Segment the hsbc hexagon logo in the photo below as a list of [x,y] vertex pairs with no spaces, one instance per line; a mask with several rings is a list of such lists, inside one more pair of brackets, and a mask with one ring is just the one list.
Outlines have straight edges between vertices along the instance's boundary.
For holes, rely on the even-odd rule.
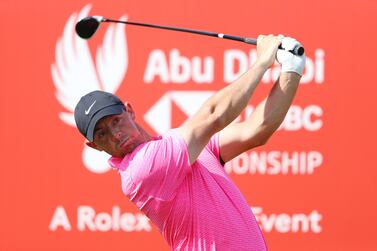
[[172,115],[173,113],[172,108],[174,104],[188,117],[192,116],[200,107],[214,92],[210,91],[169,91],[162,96],[144,115],[144,119],[157,133],[161,134],[172,128]]
[[[102,44],[98,46],[95,57],[95,61],[91,53],[87,41],[80,38],[75,34],[74,27],[77,22],[88,15],[91,8],[89,3],[79,12],[72,13],[65,25],[63,33],[57,42],[55,53],[55,61],[51,66],[51,73],[54,84],[56,88],[56,98],[65,110],[59,113],[60,118],[65,124],[76,127],[73,115],[74,107],[82,96],[91,91],[96,90],[101,90],[113,93],[116,93],[126,75],[128,64],[128,53],[125,29],[125,25],[121,24],[110,24],[106,30]],[[144,115],[144,119],[159,135],[173,127],[173,107],[176,107],[184,114],[185,118],[192,116],[213,92],[209,91],[167,91]],[[111,169],[108,163],[109,154],[97,151],[83,144],[82,160],[85,167],[90,171],[94,173],[105,173]],[[126,15],[120,18],[126,21]]]

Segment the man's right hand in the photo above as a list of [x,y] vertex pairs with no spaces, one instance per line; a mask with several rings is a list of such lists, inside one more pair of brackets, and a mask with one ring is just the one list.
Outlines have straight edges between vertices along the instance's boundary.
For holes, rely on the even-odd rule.
[[271,35],[259,35],[257,41],[257,59],[255,64],[267,69],[274,63],[279,45],[281,44],[284,37],[284,36],[280,35],[278,36],[274,36],[270,34]]

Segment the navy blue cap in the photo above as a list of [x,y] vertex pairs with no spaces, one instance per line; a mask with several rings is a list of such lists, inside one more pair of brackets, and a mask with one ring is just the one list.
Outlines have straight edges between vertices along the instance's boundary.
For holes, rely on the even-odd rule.
[[92,142],[94,138],[94,131],[96,123],[102,118],[109,115],[121,114],[125,107],[122,101],[116,96],[111,93],[106,92],[102,91],[93,91],[83,96],[78,103],[75,108],[74,112],[74,116],[77,127],[82,135]]

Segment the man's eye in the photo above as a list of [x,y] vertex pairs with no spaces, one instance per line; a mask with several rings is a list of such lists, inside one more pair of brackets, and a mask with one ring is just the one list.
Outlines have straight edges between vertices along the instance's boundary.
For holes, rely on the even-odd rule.
[[97,133],[98,137],[101,138],[105,137],[105,132],[103,131],[101,131]]
[[119,118],[114,118],[112,122],[113,122],[113,125],[115,125],[119,122]]

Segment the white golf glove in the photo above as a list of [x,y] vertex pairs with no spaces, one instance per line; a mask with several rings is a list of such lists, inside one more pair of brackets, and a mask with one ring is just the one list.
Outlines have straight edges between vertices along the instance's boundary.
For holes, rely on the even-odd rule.
[[292,54],[289,50],[293,50],[296,47],[301,45],[298,41],[293,38],[289,37],[284,37],[281,46],[284,49],[278,49],[276,57],[277,61],[281,64],[281,72],[295,72],[301,76],[302,76],[303,71],[305,66],[306,59],[305,52],[304,54],[300,56]]

